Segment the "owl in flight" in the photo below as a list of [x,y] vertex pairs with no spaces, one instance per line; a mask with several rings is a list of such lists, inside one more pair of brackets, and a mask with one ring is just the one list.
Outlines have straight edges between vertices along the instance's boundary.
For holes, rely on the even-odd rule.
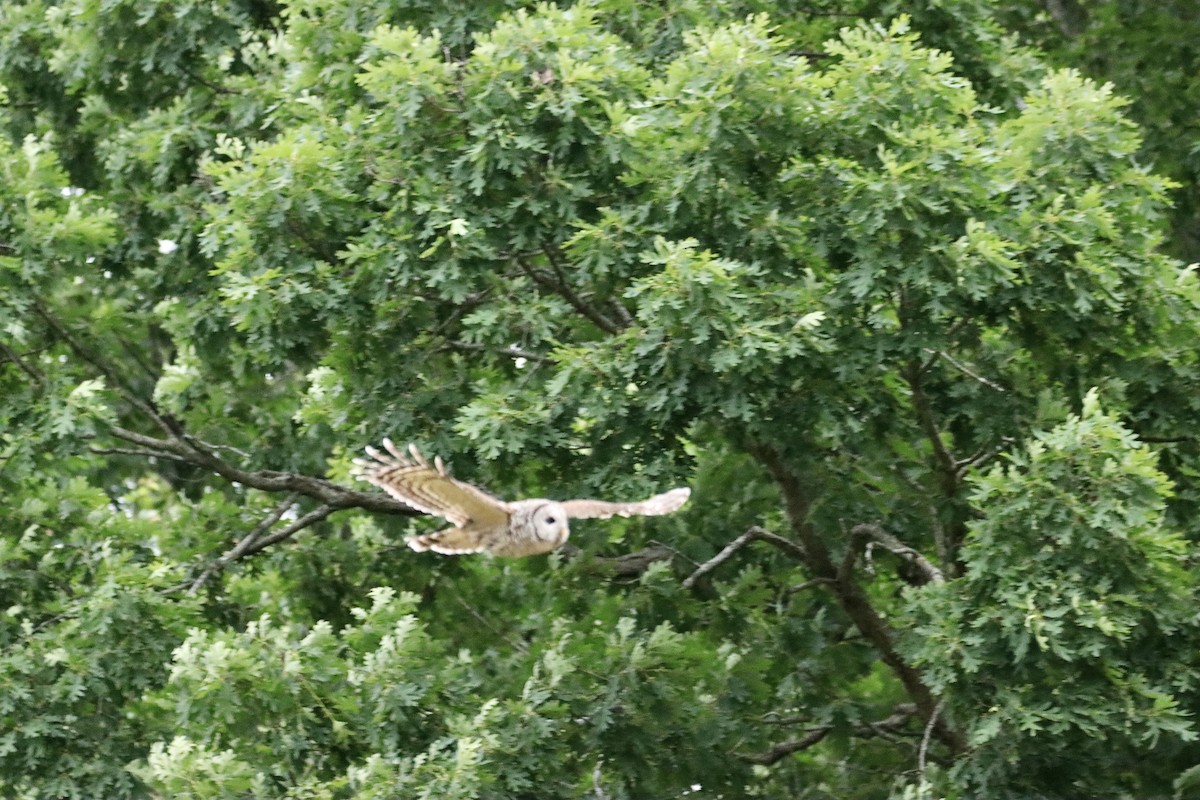
[[569,536],[568,520],[572,518],[608,518],[614,516],[658,516],[673,512],[682,506],[690,496],[690,488],[678,488],[637,503],[620,503],[583,499],[559,502],[545,499],[530,499],[506,502],[472,485],[450,477],[441,459],[435,457],[432,466],[412,444],[405,455],[389,439],[383,439],[386,454],[372,447],[365,448],[370,459],[354,459],[356,476],[381,488],[400,501],[419,511],[445,518],[454,527],[408,539],[407,544],[418,553],[430,550],[443,554],[463,554],[486,552],[500,556],[516,557],[547,553],[562,545]]

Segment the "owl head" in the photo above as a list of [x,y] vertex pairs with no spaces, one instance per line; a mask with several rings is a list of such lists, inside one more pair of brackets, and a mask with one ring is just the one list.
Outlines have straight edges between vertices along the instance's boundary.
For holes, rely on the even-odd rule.
[[555,548],[565,542],[569,536],[569,530],[567,512],[561,503],[550,501],[540,503],[532,509],[529,522],[536,537],[541,540],[554,543]]

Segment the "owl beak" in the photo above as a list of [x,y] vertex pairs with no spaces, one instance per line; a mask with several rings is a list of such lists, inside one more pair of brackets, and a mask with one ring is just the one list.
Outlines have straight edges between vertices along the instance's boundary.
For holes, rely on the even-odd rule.
[[569,526],[564,520],[558,539],[556,546],[560,546],[568,540],[569,536]]

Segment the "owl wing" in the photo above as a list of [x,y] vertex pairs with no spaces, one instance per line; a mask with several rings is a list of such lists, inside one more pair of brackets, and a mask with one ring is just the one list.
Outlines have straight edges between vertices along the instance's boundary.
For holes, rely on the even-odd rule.
[[587,518],[609,518],[615,515],[627,517],[634,516],[656,516],[668,514],[677,510],[687,501],[692,491],[688,488],[677,488],[640,502],[630,503],[616,503],[598,500],[582,499],[565,501],[561,504],[570,518],[578,519]]
[[432,465],[426,460],[415,446],[410,444],[406,456],[386,437],[383,441],[386,453],[369,446],[365,448],[370,459],[355,458],[354,463],[356,476],[381,488],[395,498],[417,510],[444,518],[457,527],[464,527],[470,523],[483,527],[505,526],[509,519],[508,506],[504,501],[468,483],[451,478],[440,458],[436,456]]

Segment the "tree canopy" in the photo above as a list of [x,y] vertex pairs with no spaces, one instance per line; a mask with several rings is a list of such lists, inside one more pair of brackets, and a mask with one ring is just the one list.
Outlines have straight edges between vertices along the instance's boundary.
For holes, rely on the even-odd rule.
[[[1200,525],[1200,281],[1183,260],[1197,256],[1196,24],[1183,4],[1015,2],[998,15],[983,0],[475,3],[402,0],[13,0],[0,8],[0,730],[0,794],[22,798],[871,798],[1189,796],[1198,782]],[[386,436],[443,456],[455,475],[505,497],[638,499],[687,484],[693,499],[672,517],[575,522],[570,544],[550,556],[513,560],[411,553],[403,539],[437,524],[351,476],[351,458]]]

